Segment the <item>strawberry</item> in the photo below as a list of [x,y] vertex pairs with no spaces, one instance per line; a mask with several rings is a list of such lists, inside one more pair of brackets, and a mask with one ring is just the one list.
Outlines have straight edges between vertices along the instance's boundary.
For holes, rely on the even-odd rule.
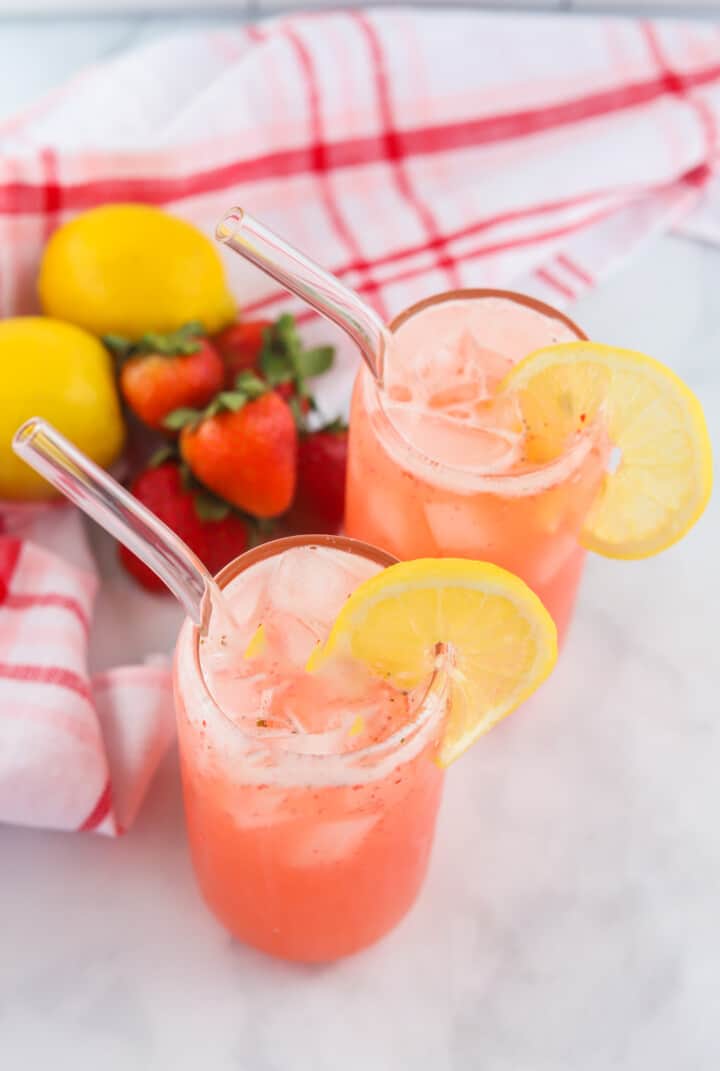
[[[131,492],[180,536],[214,574],[228,562],[243,552],[248,546],[248,532],[244,521],[225,505],[214,500],[208,502],[204,495],[196,495],[187,487],[179,465],[171,460],[147,469],[132,482]],[[120,559],[126,569],[142,586],[151,591],[161,592],[166,590],[162,581],[141,561],[125,547],[119,546]]]
[[234,387],[237,375],[245,370],[257,371],[261,352],[263,348],[265,331],[272,327],[272,322],[263,320],[243,321],[232,324],[213,337],[212,341],[223,362],[225,370],[225,388],[229,390]]
[[221,392],[205,413],[180,409],[166,420],[166,427],[181,429],[179,445],[182,457],[197,480],[229,503],[246,512],[260,518],[274,517],[286,511],[292,501],[295,489],[297,456],[297,430],[289,404],[251,372],[243,372],[236,378],[237,389],[232,392]]
[[343,523],[345,502],[345,483],[347,460],[347,429],[338,421],[325,428],[302,437],[299,442],[297,487],[295,500],[288,516],[288,521],[294,530],[305,533],[337,533]]
[[160,430],[169,413],[181,407],[204,407],[222,387],[224,379],[224,365],[214,346],[206,339],[201,337],[201,325],[189,324],[175,332],[164,336],[149,333],[134,345],[113,336],[106,337],[105,342],[114,352],[125,358],[119,376],[121,391],[130,409],[149,427]]
[[[235,512],[228,508],[226,512],[215,519],[204,520],[207,542],[207,548],[202,559],[211,573],[215,574],[248,548],[248,527],[245,521]],[[196,497],[196,510],[200,509],[201,515],[203,507],[199,506]],[[218,504],[222,512],[223,503]]]

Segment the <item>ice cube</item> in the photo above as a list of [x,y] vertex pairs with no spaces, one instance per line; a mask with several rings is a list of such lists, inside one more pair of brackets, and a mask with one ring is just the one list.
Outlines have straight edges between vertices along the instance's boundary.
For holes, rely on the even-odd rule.
[[468,328],[464,328],[454,343],[454,360],[450,369],[451,382],[473,384],[485,399],[491,395],[496,386],[512,367],[512,362],[495,349],[489,347]]
[[339,863],[356,852],[378,822],[380,817],[376,814],[356,816],[335,821],[319,822],[305,832],[294,838],[286,856],[287,865],[298,867],[314,867],[319,865]]
[[502,546],[502,531],[492,522],[498,511],[483,505],[482,499],[471,496],[458,496],[453,500],[428,500],[425,504],[425,516],[433,537],[446,555],[473,558],[481,558]]
[[289,550],[280,558],[268,584],[268,599],[263,621],[271,641],[280,642],[280,651],[295,665],[304,665],[316,644],[324,640],[341,607],[358,584],[379,569],[372,561],[323,547],[302,547]]
[[298,754],[330,756],[336,755],[342,751],[345,732],[341,726],[324,732],[299,732],[293,736],[288,745],[288,749]]
[[265,618],[265,627],[268,638],[268,655],[281,661],[283,671],[304,669],[313,650],[324,637],[326,631],[319,624],[308,619],[301,619],[294,614],[276,611],[272,608],[267,611]]
[[243,674],[237,670],[224,670],[216,668],[206,674],[210,691],[215,701],[229,719],[238,724],[246,720],[253,722],[260,716],[262,691],[265,683],[264,674],[252,673]]
[[505,471],[513,466],[520,456],[522,440],[519,434],[479,426],[473,421],[460,420],[441,412],[422,411],[406,407],[394,406],[389,409],[391,420],[406,440],[425,455],[442,464],[489,473]]
[[484,399],[484,393],[477,382],[460,382],[440,389],[431,394],[427,401],[430,409],[442,409],[447,410],[460,405],[467,405]]
[[285,794],[271,787],[263,788],[254,786],[242,790],[239,794],[238,804],[233,813],[237,825],[245,829],[250,829],[268,826],[277,822],[290,819]]
[[377,545],[400,554],[407,559],[439,555],[438,547],[426,522],[421,503],[424,488],[422,484],[415,485],[414,481],[406,480],[399,487],[397,481],[391,483],[375,480],[363,503],[366,516],[363,520],[366,530],[372,532],[371,541]]
[[328,627],[357,583],[351,570],[348,566],[348,557],[322,547],[298,547],[286,551],[279,560],[268,584],[269,610],[271,614],[287,614],[293,617],[300,617],[310,625]]
[[[225,591],[226,598],[237,626],[243,633],[247,633],[248,642],[262,618],[262,613],[267,596],[267,588],[271,575],[275,568],[275,562],[271,559],[266,561],[259,562],[237,576],[228,586]],[[210,628],[211,637],[213,632],[213,620],[211,617]]]
[[453,370],[454,377],[461,382],[474,382],[486,396],[486,377],[483,356],[486,351],[476,340],[473,335],[468,329],[464,329],[457,341],[455,351],[455,360]]
[[387,394],[388,393],[389,400],[400,403],[406,403],[412,401],[412,394],[409,388],[403,384],[397,384],[389,387]]

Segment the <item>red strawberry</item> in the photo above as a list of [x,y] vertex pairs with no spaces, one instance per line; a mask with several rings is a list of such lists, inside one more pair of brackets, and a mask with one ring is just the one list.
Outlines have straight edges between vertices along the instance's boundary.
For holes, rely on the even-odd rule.
[[208,543],[206,553],[202,559],[211,573],[215,574],[231,561],[246,550],[248,545],[248,529],[244,520],[231,510],[221,519],[204,521]]
[[347,460],[347,429],[337,423],[300,439],[298,455],[298,473],[296,497],[288,518],[294,529],[306,533],[326,533],[333,534],[339,531],[343,521],[345,504],[345,483]]
[[297,457],[297,432],[290,406],[276,393],[270,390],[255,376],[247,372],[238,377],[238,391],[230,393],[223,391],[205,414],[179,414],[181,455],[196,478],[205,486],[231,504],[257,517],[274,517],[286,511],[292,501],[295,488]]
[[[201,519],[202,506],[193,493],[185,487],[180,468],[175,462],[167,461],[155,468],[148,468],[136,478],[131,486],[132,493],[181,537],[214,574],[248,547],[248,535],[246,525],[238,516],[230,512],[224,515],[222,510],[216,512],[217,519]],[[149,568],[125,547],[119,546],[119,554],[123,565],[144,588],[155,592],[165,591],[165,585]]]
[[208,404],[222,387],[224,378],[224,367],[220,356],[209,341],[198,336],[199,325],[189,325],[170,335],[147,335],[136,344],[130,345],[119,339],[107,338],[106,343],[117,352],[123,352],[127,358],[120,371],[120,387],[127,404],[140,419],[151,428],[162,429],[169,413],[180,408],[201,408]]
[[221,357],[225,370],[225,388],[232,389],[240,372],[248,370],[254,371],[258,370],[260,355],[263,348],[265,331],[272,326],[271,321],[260,320],[256,321],[242,321],[230,325],[212,339],[214,345]]

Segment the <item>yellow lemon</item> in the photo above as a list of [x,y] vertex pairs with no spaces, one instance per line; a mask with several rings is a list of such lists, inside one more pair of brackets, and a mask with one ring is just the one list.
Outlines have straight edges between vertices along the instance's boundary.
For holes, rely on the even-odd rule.
[[118,456],[124,443],[124,430],[111,359],[103,345],[92,335],[73,325],[43,317],[23,317],[0,321],[0,380],[4,384],[0,410],[0,499],[34,499],[54,497],[52,487],[12,452],[11,439],[18,426],[29,417],[36,415],[46,418],[100,465],[109,466]]
[[193,225],[153,207],[131,204],[101,206],[83,213],[58,229],[47,244],[41,266],[38,291],[46,314],[79,325],[97,335],[114,334],[135,339],[150,331],[170,332],[191,321],[200,321],[211,334],[233,320],[237,309],[228,289],[220,256],[212,242]]
[[583,340],[549,347],[531,354],[515,366],[503,382],[501,390],[518,394],[528,437],[529,455],[540,463],[559,455],[576,434],[600,420],[616,453],[617,464],[608,473],[585,522],[581,540],[587,548],[608,557],[635,559],[654,555],[681,539],[702,514],[710,497],[712,481],[712,449],[701,404],[685,383],[666,366],[643,354]]
[[518,577],[492,564],[461,559],[422,559],[393,565],[357,587],[343,607],[324,646],[315,649],[306,668],[312,673],[333,656],[351,656],[400,688],[410,689],[430,679],[437,662],[438,644],[448,648],[445,662],[450,684],[450,705],[439,755],[440,765],[447,766],[481,736],[524,701],[550,673],[558,656],[555,624],[537,596]]

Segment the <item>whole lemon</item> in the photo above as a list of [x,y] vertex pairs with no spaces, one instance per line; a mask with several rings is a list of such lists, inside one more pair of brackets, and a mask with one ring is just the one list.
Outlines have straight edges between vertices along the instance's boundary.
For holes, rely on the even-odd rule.
[[235,318],[235,302],[229,292],[220,255],[210,240],[193,225],[153,207],[134,204],[112,204],[89,210],[59,228],[50,238],[42,260],[39,279],[39,295],[45,313],[83,327],[97,335],[116,334],[135,340],[147,332],[170,332],[191,321],[200,321],[210,334],[217,331]]
[[0,321],[0,378],[3,388],[0,410],[0,498],[19,499],[51,498],[55,493],[51,486],[12,452],[11,439],[18,426],[29,417],[37,415],[46,418],[100,465],[109,466],[118,456],[124,443],[124,429],[115,385],[111,357],[95,336],[73,325],[43,317],[21,317]]

